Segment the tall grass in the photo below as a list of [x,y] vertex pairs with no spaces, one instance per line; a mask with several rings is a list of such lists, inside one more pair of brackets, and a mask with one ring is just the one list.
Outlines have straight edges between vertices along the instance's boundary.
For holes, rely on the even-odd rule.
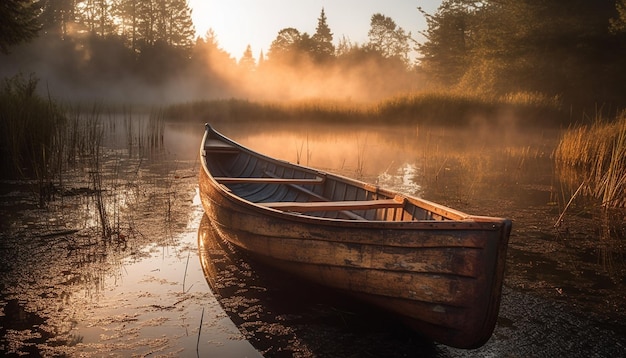
[[171,106],[166,109],[165,115],[170,119],[212,122],[253,121],[295,123],[306,121],[318,123],[399,123],[457,125],[472,124],[478,119],[493,123],[513,119],[521,120],[525,124],[559,125],[569,119],[569,113],[562,112],[559,98],[549,98],[539,94],[527,93],[518,93],[496,98],[451,92],[426,92],[401,95],[378,102],[370,103],[349,101],[313,100],[290,102],[256,102],[235,99],[199,101]]
[[0,91],[0,177],[7,178],[36,178],[39,182],[41,191],[52,179],[52,169],[50,165],[55,156],[55,147],[58,143],[55,139],[58,135],[58,129],[65,124],[67,118],[63,112],[53,101],[44,98],[36,93],[38,79],[32,76],[25,78],[22,74],[6,79]]
[[563,135],[555,152],[555,158],[558,172],[563,180],[574,182],[585,182],[586,193],[600,199],[603,206],[626,207],[626,112],[623,112],[616,120],[611,122],[600,119],[589,125],[584,125],[569,129]]
[[[165,123],[164,114],[162,109],[152,109],[147,117],[143,115],[133,115],[130,109],[124,109],[122,115],[126,141],[126,146],[129,152],[129,156],[133,155],[135,148],[142,155],[150,154],[163,148],[165,127]],[[115,120],[111,120],[110,123],[115,123]]]

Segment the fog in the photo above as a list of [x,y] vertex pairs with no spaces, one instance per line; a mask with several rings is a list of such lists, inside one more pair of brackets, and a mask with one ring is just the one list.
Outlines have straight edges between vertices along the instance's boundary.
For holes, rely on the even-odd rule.
[[415,89],[420,85],[416,72],[400,61],[386,58],[374,53],[356,52],[350,56],[337,57],[323,62],[313,60],[305,56],[280,60],[268,58],[251,66],[245,66],[231,55],[220,49],[218,44],[199,39],[191,51],[184,56],[170,48],[155,48],[134,57],[119,39],[104,39],[92,37],[75,37],[63,39],[51,36],[42,36],[31,42],[14,47],[9,54],[0,56],[0,74],[4,79],[20,74],[27,77],[31,75],[39,79],[38,91],[41,95],[71,102],[100,102],[129,104],[162,105],[184,102],[216,99],[239,98],[254,101],[300,101],[312,99],[359,102],[377,100]]

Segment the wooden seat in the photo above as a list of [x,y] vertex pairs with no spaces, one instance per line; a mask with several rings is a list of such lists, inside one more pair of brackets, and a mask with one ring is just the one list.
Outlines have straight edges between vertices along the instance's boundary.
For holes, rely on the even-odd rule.
[[404,204],[402,201],[398,201],[394,199],[384,199],[382,200],[348,201],[331,201],[309,202],[277,202],[257,203],[259,205],[284,211],[304,212],[323,211],[365,210],[385,208],[402,208]]
[[206,152],[221,153],[235,153],[239,152],[239,149],[232,145],[228,143],[218,140],[213,139],[209,139],[205,142],[204,149]]
[[308,178],[273,178],[259,177],[215,177],[215,180],[222,184],[245,183],[275,184],[320,184],[324,182],[324,177]]

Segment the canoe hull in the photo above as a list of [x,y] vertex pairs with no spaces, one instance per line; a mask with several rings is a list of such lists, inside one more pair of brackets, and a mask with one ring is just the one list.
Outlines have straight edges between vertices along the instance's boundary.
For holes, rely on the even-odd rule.
[[304,215],[290,214],[253,205],[235,196],[213,178],[204,161],[199,180],[201,200],[206,214],[221,237],[265,263],[318,283],[347,292],[363,300],[396,314],[423,335],[438,342],[458,348],[475,348],[481,346],[491,337],[498,315],[507,243],[511,227],[510,220],[490,221],[385,221],[325,220]]

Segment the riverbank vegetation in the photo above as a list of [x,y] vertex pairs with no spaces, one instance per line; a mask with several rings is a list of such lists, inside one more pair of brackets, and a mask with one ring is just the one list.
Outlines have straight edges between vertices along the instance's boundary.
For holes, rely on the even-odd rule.
[[56,103],[37,94],[38,79],[32,76],[28,78],[20,75],[6,79],[0,90],[0,150],[1,176],[15,176],[45,178],[49,176],[50,163],[55,154],[53,148],[58,132],[67,122],[67,118],[64,112]]
[[293,122],[340,123],[371,124],[376,123],[399,124],[423,124],[449,126],[465,126],[473,124],[510,125],[556,127],[569,123],[571,114],[563,109],[559,98],[548,98],[539,94],[526,93],[499,97],[452,92],[437,92],[431,91],[396,96],[374,102],[308,100],[284,102],[258,102],[236,99],[194,101],[172,105],[166,108],[165,113],[168,118],[182,121],[229,122],[245,121],[256,122]]
[[572,186],[580,184],[587,194],[600,199],[603,206],[612,207],[626,207],[626,112],[622,112],[621,116],[616,121],[609,121],[599,118],[592,124],[577,126],[565,131],[555,152],[555,158],[557,165],[557,171],[563,179],[572,182]]

